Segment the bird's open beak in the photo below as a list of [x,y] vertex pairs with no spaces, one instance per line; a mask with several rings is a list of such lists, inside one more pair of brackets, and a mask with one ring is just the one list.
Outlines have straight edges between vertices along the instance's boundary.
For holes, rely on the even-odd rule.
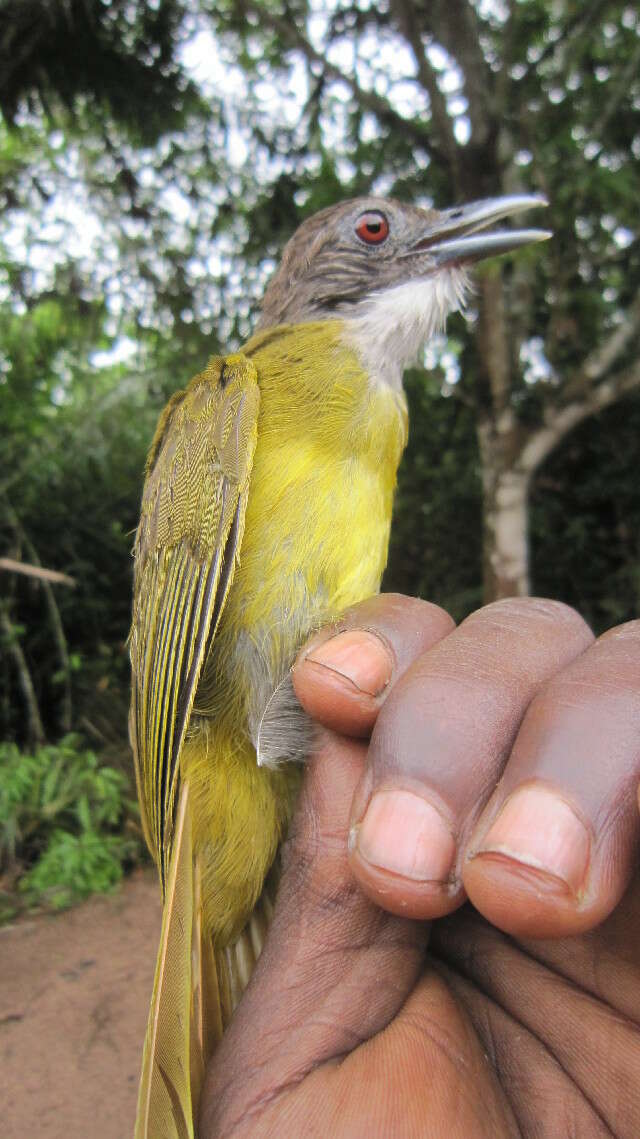
[[489,230],[490,226],[522,210],[547,206],[548,202],[543,196],[532,194],[515,194],[496,198],[486,199],[448,210],[440,211],[437,220],[404,255],[411,256],[420,253],[428,253],[438,267],[446,265],[467,263],[508,252],[529,243],[547,240],[552,236],[551,231],[536,229],[507,229]]

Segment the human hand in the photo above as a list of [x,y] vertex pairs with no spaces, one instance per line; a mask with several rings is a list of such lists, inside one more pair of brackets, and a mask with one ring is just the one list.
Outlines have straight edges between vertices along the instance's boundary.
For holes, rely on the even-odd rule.
[[391,595],[371,599],[350,611],[338,628],[321,632],[300,656],[293,675],[299,698],[325,729],[319,755],[310,765],[293,832],[284,852],[284,871],[272,929],[253,979],[211,1066],[203,1098],[201,1136],[435,1137],[478,1139],[503,1136],[640,1135],[640,877],[634,872],[640,835],[637,794],[640,777],[640,621],[615,629],[596,642],[578,615],[560,604],[521,599],[489,605],[453,631],[450,619],[433,605]]

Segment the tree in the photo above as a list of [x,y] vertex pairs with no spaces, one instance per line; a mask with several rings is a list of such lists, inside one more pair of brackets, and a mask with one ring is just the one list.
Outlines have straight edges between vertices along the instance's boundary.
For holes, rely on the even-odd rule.
[[[255,86],[261,82],[261,61],[266,60],[283,85],[304,73],[307,95],[291,154],[302,155],[331,143],[344,190],[358,192],[373,185],[401,195],[434,196],[441,205],[526,188],[545,192],[551,203],[549,222],[556,236],[547,248],[490,268],[479,276],[476,318],[470,335],[462,333],[461,374],[455,395],[473,407],[482,472],[485,599],[529,592],[528,497],[534,473],[574,426],[639,388],[640,276],[637,242],[633,240],[638,178],[640,18],[627,4],[614,2],[486,3],[481,0],[390,1],[389,5],[336,4],[324,18],[303,0],[283,6],[258,0],[244,0],[211,11],[219,33],[233,39]],[[318,205],[311,188],[304,203],[304,208]]]
[[[2,720],[4,732],[34,743],[79,724],[101,743],[125,734],[126,715],[120,695],[128,683],[125,644],[129,610],[131,530],[135,527],[144,457],[159,406],[206,356],[205,330],[182,316],[192,295],[185,268],[192,251],[189,240],[203,218],[198,216],[176,234],[176,188],[170,200],[168,182],[189,186],[189,167],[212,172],[203,126],[209,110],[177,59],[180,32],[188,8],[177,0],[155,4],[85,0],[4,0],[0,4],[0,382],[0,528],[4,554],[71,573],[78,586],[73,596],[47,581],[2,572]],[[111,713],[99,715],[101,693]]]

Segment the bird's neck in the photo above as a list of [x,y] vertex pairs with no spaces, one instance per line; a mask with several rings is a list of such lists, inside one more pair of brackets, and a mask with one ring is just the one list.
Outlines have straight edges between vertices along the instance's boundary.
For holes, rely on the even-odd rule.
[[[307,360],[314,371],[321,357],[325,362],[333,358],[341,345],[356,356],[371,386],[401,392],[404,369],[418,361],[421,350],[430,339],[444,328],[447,316],[463,307],[470,282],[464,268],[452,267],[423,278],[401,283],[369,294],[335,318],[315,319],[292,325],[281,325],[261,330],[251,340],[244,350],[269,356],[272,343],[274,361],[281,356],[285,347],[293,350],[293,362],[299,365]],[[284,365],[289,369],[292,362],[290,358]],[[318,378],[312,378],[314,388]]]
[[421,350],[434,335],[444,329],[447,316],[463,307],[468,287],[468,276],[462,268],[451,268],[426,278],[402,283],[369,295],[355,306],[344,319],[344,339],[356,351],[372,384],[376,386],[387,386],[397,391],[401,390],[404,370],[419,360]]

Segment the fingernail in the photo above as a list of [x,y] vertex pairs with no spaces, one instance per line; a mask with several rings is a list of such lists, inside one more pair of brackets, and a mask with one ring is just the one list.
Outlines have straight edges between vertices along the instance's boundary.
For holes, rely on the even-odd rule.
[[450,874],[455,855],[455,840],[440,812],[425,799],[411,792],[396,790],[381,790],[374,795],[360,824],[354,828],[349,842],[365,860],[377,867],[416,881],[446,882]]
[[569,805],[549,788],[529,786],[516,792],[505,804],[473,857],[489,854],[498,854],[556,879],[574,894],[578,893],[585,879],[590,855],[590,839],[587,829]]
[[379,696],[391,679],[393,664],[390,652],[384,642],[374,634],[358,630],[349,630],[337,634],[313,649],[304,659],[302,663],[310,662],[328,669],[342,677],[360,691],[372,696]]

